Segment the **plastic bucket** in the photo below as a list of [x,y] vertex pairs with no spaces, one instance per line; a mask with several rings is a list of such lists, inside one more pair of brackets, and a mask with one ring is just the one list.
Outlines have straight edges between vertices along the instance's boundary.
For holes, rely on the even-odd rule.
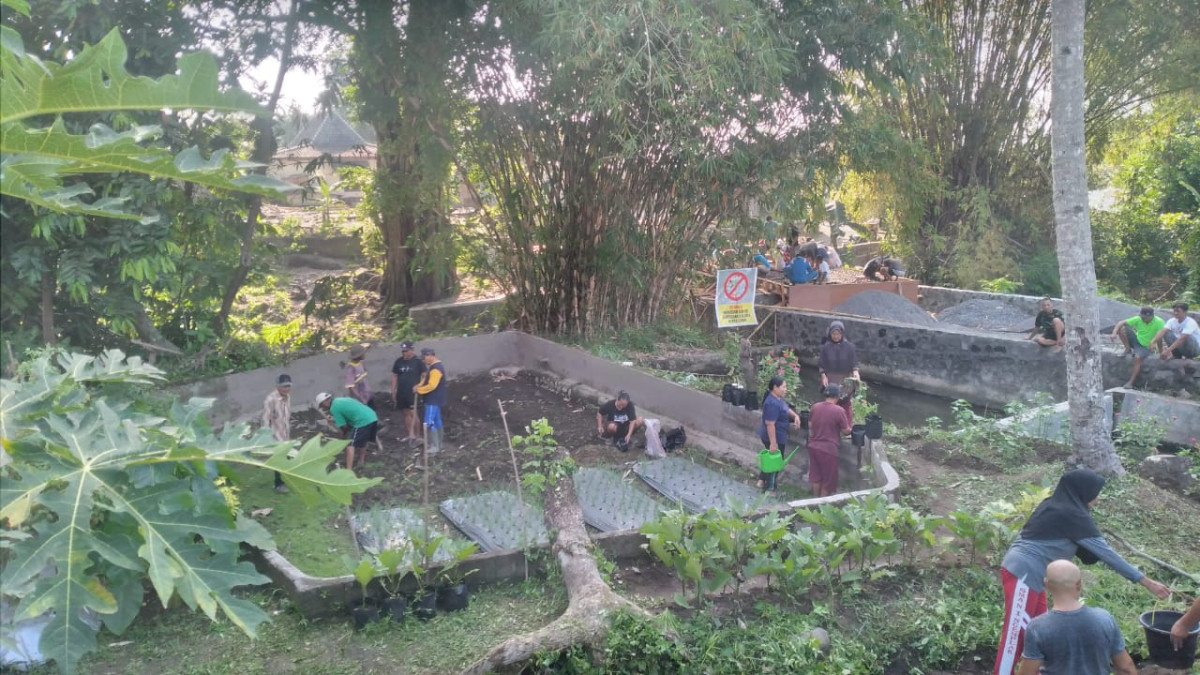
[[1170,641],[1170,629],[1182,616],[1182,612],[1170,610],[1154,610],[1141,613],[1139,621],[1144,629],[1150,660],[1163,668],[1190,669],[1196,660],[1197,643],[1200,636],[1200,623],[1190,628],[1181,649],[1175,650]]
[[809,408],[804,410],[800,411],[799,415],[800,419],[800,425],[802,429],[809,429],[809,422],[811,411]]
[[865,445],[866,433],[866,425],[860,424],[852,425],[851,432],[851,441],[854,446],[858,447],[862,447]]
[[865,422],[866,436],[873,440],[878,440],[882,438],[883,432],[883,421],[882,417],[875,413],[871,413],[866,416]]

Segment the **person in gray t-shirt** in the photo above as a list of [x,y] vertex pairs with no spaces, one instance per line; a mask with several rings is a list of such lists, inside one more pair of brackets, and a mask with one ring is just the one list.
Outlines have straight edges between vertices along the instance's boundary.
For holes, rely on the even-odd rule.
[[1124,639],[1114,618],[1104,609],[1085,606],[1080,599],[1082,590],[1081,573],[1078,567],[1067,560],[1055,560],[1046,569],[1045,586],[1053,598],[1052,611],[1034,618],[1026,629],[1024,648],[1019,675],[1107,675],[1114,671],[1119,675],[1137,675],[1137,670],[1125,647]]

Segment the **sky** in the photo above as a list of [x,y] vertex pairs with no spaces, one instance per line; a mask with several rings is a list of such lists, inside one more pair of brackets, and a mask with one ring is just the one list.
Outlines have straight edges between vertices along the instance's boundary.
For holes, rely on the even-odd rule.
[[[287,110],[293,103],[308,114],[315,110],[315,99],[324,87],[323,79],[320,73],[314,70],[303,70],[298,67],[291,67],[285,77],[278,109],[282,111]],[[240,83],[245,90],[253,92],[269,92],[276,78],[279,64],[277,58],[269,58],[241,78]]]

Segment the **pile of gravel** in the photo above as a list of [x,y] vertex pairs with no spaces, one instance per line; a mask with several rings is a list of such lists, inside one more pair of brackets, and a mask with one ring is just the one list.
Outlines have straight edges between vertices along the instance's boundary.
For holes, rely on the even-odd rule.
[[882,291],[865,291],[851,297],[836,307],[833,311],[881,320],[924,326],[934,325],[936,321],[926,312],[917,305],[901,295]]
[[1004,332],[1021,332],[1031,330],[1033,323],[1033,315],[1025,313],[1009,304],[998,300],[986,299],[971,299],[945,309],[937,314],[937,321],[982,330]]

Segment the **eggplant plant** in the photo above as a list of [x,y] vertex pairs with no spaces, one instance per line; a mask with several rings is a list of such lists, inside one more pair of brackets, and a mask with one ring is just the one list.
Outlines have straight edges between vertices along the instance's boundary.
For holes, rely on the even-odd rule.
[[376,567],[372,558],[368,556],[364,556],[356,562],[348,556],[343,556],[343,561],[349,571],[354,577],[359,585],[361,593],[361,604],[367,604],[369,596],[369,584],[376,576],[379,570]]

